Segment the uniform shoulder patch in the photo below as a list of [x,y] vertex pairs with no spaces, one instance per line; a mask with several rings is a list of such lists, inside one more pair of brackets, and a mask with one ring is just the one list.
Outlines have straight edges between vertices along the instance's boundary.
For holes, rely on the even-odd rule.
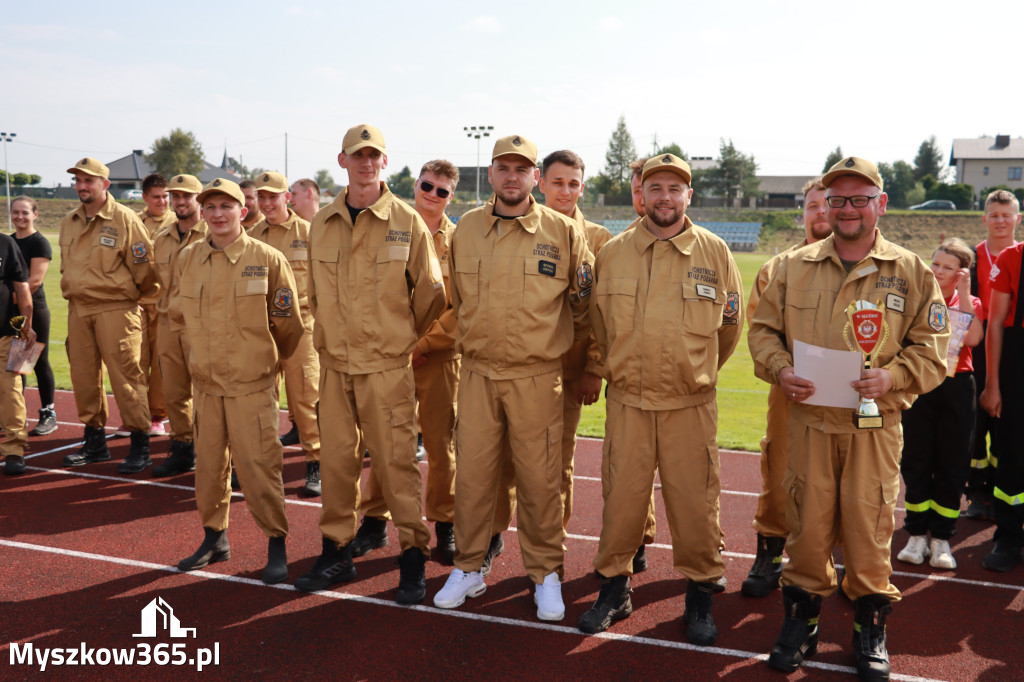
[[272,302],[275,308],[284,311],[291,310],[293,303],[293,293],[291,289],[286,287],[276,289]]
[[142,241],[131,244],[131,251],[133,256],[136,260],[136,262],[143,260],[147,257],[148,253],[146,245]]
[[942,303],[934,302],[930,305],[928,320],[929,326],[936,332],[940,332],[945,331],[947,327],[948,317],[946,306]]
[[723,324],[729,324],[733,325],[737,324],[739,309],[739,296],[738,292],[727,292],[726,303],[723,312]]
[[577,284],[580,289],[585,289],[589,290],[593,283],[593,272],[591,264],[589,262],[585,262],[576,270],[577,280]]

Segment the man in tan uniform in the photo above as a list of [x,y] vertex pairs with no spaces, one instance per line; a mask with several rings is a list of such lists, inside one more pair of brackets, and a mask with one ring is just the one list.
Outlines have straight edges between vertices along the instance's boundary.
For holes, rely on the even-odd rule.
[[306,462],[305,483],[300,493],[307,497],[316,497],[321,495],[320,462],[320,439],[316,410],[320,369],[318,357],[313,345],[312,333],[313,321],[309,308],[308,287],[308,245],[309,223],[287,207],[291,196],[286,178],[279,173],[267,171],[255,180],[259,206],[264,216],[263,220],[248,231],[251,237],[268,244],[284,254],[292,269],[296,280],[297,308],[308,331],[302,337],[294,353],[281,360],[290,414],[298,431]]
[[[19,475],[25,473],[26,467],[23,457],[27,444],[25,399],[23,393],[24,377],[6,369],[11,346],[16,338],[21,338],[30,344],[35,343],[36,333],[32,328],[33,304],[30,288],[28,283],[30,271],[17,244],[11,236],[0,233],[0,426],[3,430],[4,439],[0,444],[0,455],[4,460],[4,475]],[[13,323],[16,317],[24,318],[17,324]]]
[[[781,577],[786,618],[768,663],[773,667],[791,672],[816,651],[821,600],[837,588],[832,552],[841,536],[847,570],[844,591],[855,602],[854,651],[858,671],[863,679],[888,680],[889,660],[885,645],[885,619],[901,593],[890,583],[890,556],[902,445],[901,414],[911,403],[913,395],[931,391],[944,380],[948,332],[947,313],[939,287],[928,266],[917,255],[886,241],[876,227],[887,201],[876,165],[850,156],[836,163],[823,178],[832,236],[785,256],[763,294],[751,321],[748,339],[757,377],[776,385],[792,401],[787,438],[787,472],[783,486],[789,491],[786,551],[790,558]],[[848,350],[848,306],[856,301],[882,302],[888,335],[874,364],[850,384],[864,400],[876,401],[881,426],[859,429],[852,409],[804,404],[816,390],[813,382],[794,373],[793,349],[795,340],[837,350]],[[861,322],[852,333],[867,327]]]
[[598,601],[579,620],[582,632],[602,632],[615,620],[627,617],[633,611],[629,595],[633,556],[642,539],[649,509],[648,493],[658,469],[672,538],[674,568],[688,579],[683,617],[689,642],[705,646],[713,644],[718,634],[710,611],[715,583],[724,573],[719,516],[720,470],[717,443],[717,406],[715,393],[718,371],[732,353],[740,337],[741,276],[724,241],[693,223],[685,214],[692,196],[690,168],[685,161],[669,153],[649,159],[642,172],[643,197],[646,215],[633,228],[605,246],[597,260],[595,294],[590,310],[608,381],[606,436],[601,478],[608,491],[603,510],[601,536],[594,566],[603,579]]
[[180,252],[176,266],[178,290],[171,296],[171,317],[184,324],[196,401],[196,499],[206,537],[197,551],[177,564],[180,571],[194,570],[230,558],[230,547],[226,533],[231,496],[230,471],[232,458],[244,489],[247,507],[268,539],[268,560],[261,579],[269,585],[288,579],[285,539],[288,532],[282,477],[282,447],[278,440],[277,367],[281,357],[290,355],[306,330],[296,310],[295,279],[283,254],[245,234],[240,222],[245,213],[244,196],[236,183],[218,178],[206,186],[198,197],[209,232],[207,237]]
[[245,198],[246,217],[242,221],[243,228],[247,231],[263,220],[263,216],[259,208],[257,192],[254,180],[247,179],[238,184]]
[[556,621],[565,617],[560,582],[564,557],[561,498],[562,357],[576,340],[585,340],[590,332],[587,307],[593,273],[585,236],[573,221],[533,200],[530,193],[539,178],[536,145],[517,134],[496,140],[488,175],[495,192],[488,203],[465,214],[454,234],[450,253],[451,299],[458,322],[457,348],[462,354],[458,402],[460,411],[456,435],[457,462],[455,524],[457,550],[453,572],[433,600],[438,608],[455,608],[486,589],[481,570],[487,554],[504,460],[511,456],[518,498],[518,531],[526,572],[536,587],[537,618]]
[[[766,433],[761,442],[761,463],[762,489],[752,525],[757,533],[757,549],[754,563],[741,587],[741,594],[752,597],[765,597],[778,586],[783,566],[782,556],[787,532],[785,521],[787,494],[783,481],[786,469],[786,434],[789,416],[789,402],[775,384],[769,389]],[[823,239],[831,234],[831,227],[828,222],[824,186],[818,177],[804,185],[803,225],[805,230],[805,239],[767,261],[759,271],[747,302],[747,319],[749,324],[762,293],[777,270],[781,260],[794,250]]]
[[140,366],[142,335],[139,299],[159,293],[157,273],[151,261],[152,243],[145,227],[135,213],[116,202],[109,193],[109,168],[94,159],[84,158],[67,171],[75,176],[75,187],[83,204],[61,221],[59,242],[61,251],[61,287],[64,298],[69,301],[67,347],[71,376],[79,417],[85,426],[85,443],[80,450],[64,457],[64,466],[77,466],[110,459],[104,430],[108,413],[101,368],[106,365],[123,423],[132,434],[129,456],[117,466],[120,473],[137,473],[150,466],[149,443],[150,415],[146,400],[147,384]]
[[[447,307],[417,342],[412,357],[420,424],[428,465],[425,499],[426,520],[435,522],[437,549],[444,562],[450,565],[454,559],[455,545],[454,532],[455,452],[453,434],[456,416],[456,400],[460,357],[454,349],[456,324],[449,298]],[[439,260],[446,293],[449,289],[449,244],[455,226],[444,212],[454,196],[459,176],[458,168],[448,161],[435,160],[425,163],[415,185],[415,207],[433,236],[433,246]],[[376,476],[371,468],[361,506],[364,518],[353,544],[353,555],[358,556],[387,544],[386,523],[390,516]]]
[[319,186],[313,179],[303,178],[293,182],[291,189],[291,209],[304,220],[310,223],[320,207],[320,197],[321,191]]
[[203,188],[196,176],[180,174],[170,180],[171,206],[178,220],[160,231],[154,239],[154,260],[160,279],[161,290],[157,308],[159,320],[158,331],[158,360],[163,374],[165,399],[170,427],[171,444],[170,456],[153,468],[153,475],[159,477],[170,476],[193,470],[195,466],[195,455],[193,441],[193,399],[192,378],[188,363],[189,349],[182,324],[171,319],[169,314],[171,294],[179,289],[174,279],[179,254],[189,245],[206,238],[207,226],[200,216],[200,209],[197,197]]
[[346,131],[338,164],[348,172],[349,184],[345,192],[316,214],[309,236],[310,302],[315,324],[313,341],[321,357],[320,402],[322,452],[323,504],[320,521],[324,549],[311,570],[296,581],[298,590],[316,591],[355,577],[351,544],[355,536],[363,453],[360,435],[370,452],[371,464],[399,532],[401,577],[395,601],[404,604],[418,603],[425,595],[425,565],[430,535],[422,519],[421,477],[415,455],[414,382],[410,356],[418,341],[445,307],[446,299],[440,266],[431,246],[431,235],[418,213],[392,194],[379,177],[387,162],[383,136],[376,127],[361,124]]
[[174,214],[169,209],[169,185],[167,179],[159,173],[152,173],[144,178],[142,185],[143,200],[147,207],[137,213],[147,229],[151,238],[155,237],[160,230],[174,222]]

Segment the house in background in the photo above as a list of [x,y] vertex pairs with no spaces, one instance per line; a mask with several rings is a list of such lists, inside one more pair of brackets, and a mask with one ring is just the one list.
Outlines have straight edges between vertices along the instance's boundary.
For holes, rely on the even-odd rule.
[[1012,189],[1024,188],[1024,179],[1021,174],[1024,169],[1024,137],[1012,138],[1008,135],[997,135],[993,137],[985,137],[961,139],[954,139],[949,165],[955,167],[957,182],[972,185],[978,194],[986,188],[998,185],[1004,185]]
[[[145,159],[143,150],[135,149],[131,154],[106,164],[110,170],[110,178],[111,185],[109,190],[114,197],[120,199],[124,190],[141,189],[144,178],[155,171]],[[242,178],[222,166],[216,166],[205,161],[205,169],[197,176],[204,185],[218,178],[228,179],[238,183]]]
[[762,208],[802,208],[804,199],[803,188],[805,184],[819,176],[758,176],[759,184],[759,189],[762,195],[757,201],[757,207]]

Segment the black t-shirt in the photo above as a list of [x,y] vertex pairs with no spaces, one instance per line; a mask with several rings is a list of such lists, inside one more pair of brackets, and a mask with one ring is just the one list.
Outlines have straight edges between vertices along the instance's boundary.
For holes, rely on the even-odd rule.
[[8,235],[0,233],[0,336],[12,336],[16,333],[10,325],[11,318],[19,314],[17,306],[14,302],[14,282],[28,282],[28,268],[14,239]]
[[[31,259],[36,258],[44,258],[52,261],[52,248],[47,238],[37,231],[25,238],[13,237],[21,252],[25,263],[29,267],[27,274],[31,273]],[[34,307],[39,308],[46,307],[45,287],[41,285],[32,295]]]

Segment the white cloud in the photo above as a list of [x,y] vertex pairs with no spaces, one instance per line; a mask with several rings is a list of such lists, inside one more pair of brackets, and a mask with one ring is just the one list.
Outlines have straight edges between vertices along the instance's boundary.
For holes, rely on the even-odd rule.
[[603,32],[615,32],[622,29],[623,25],[620,19],[616,16],[612,15],[601,18],[598,23],[598,29]]
[[487,15],[483,15],[474,18],[470,21],[468,26],[472,30],[491,33],[497,33],[500,29],[500,23],[497,18]]

